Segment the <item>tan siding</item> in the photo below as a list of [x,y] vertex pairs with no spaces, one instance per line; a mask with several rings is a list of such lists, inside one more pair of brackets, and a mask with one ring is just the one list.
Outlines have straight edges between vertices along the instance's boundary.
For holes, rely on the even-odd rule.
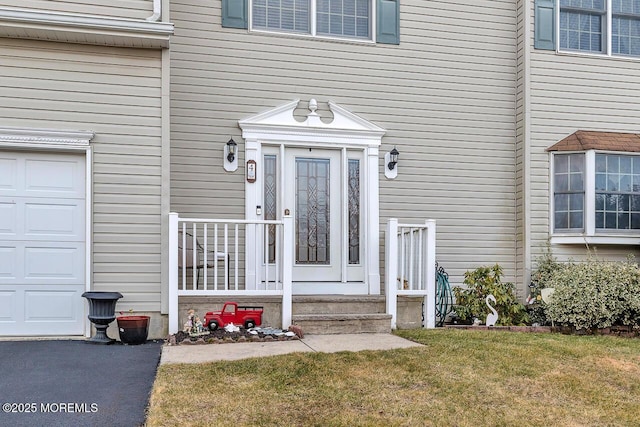
[[0,7],[7,7],[45,11],[94,15],[108,17],[128,18],[137,19],[145,19],[153,13],[153,0],[94,0],[90,1],[84,0],[0,0]]
[[[532,86],[531,125],[531,158],[532,248],[534,257],[540,256],[549,235],[549,155],[545,149],[577,130],[591,130],[633,132],[640,132],[638,113],[640,107],[640,62],[634,60],[577,55],[557,54],[551,51],[536,50],[532,48],[531,78]],[[604,258],[621,259],[631,253],[638,255],[637,246],[622,246],[597,246],[597,253]],[[588,254],[584,245],[554,245],[552,251],[561,259],[582,259]]]
[[161,189],[160,52],[4,39],[0,39],[0,115],[3,125],[21,127],[90,130],[96,133],[93,143],[93,283],[96,290],[117,290],[125,294],[124,305],[137,310],[160,311],[160,199]]
[[[244,218],[244,147],[236,121],[295,99],[318,98],[321,113],[325,112],[328,99],[387,129],[380,152],[380,172],[384,153],[396,145],[401,154],[398,179],[389,182],[380,174],[381,230],[389,217],[420,221],[430,218],[438,220],[438,259],[451,275],[453,284],[461,284],[464,271],[485,264],[502,263],[508,280],[515,280],[515,143],[516,15],[514,1],[464,0],[459,2],[411,0],[401,1],[401,42],[400,46],[357,44],[267,35],[221,28],[219,1],[208,8],[193,0],[172,0],[171,17],[177,28],[172,43],[172,188],[171,209],[186,215],[205,215],[211,217]],[[239,171],[227,174],[222,168],[223,145],[232,135],[240,144]]]

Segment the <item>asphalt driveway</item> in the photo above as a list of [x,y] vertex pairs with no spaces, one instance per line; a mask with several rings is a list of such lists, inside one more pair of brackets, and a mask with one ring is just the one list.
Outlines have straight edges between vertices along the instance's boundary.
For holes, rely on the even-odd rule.
[[95,426],[132,427],[142,425],[145,420],[145,412],[161,354],[162,341],[150,341],[141,345],[123,345],[119,343],[108,345],[90,344],[84,341],[67,340],[43,341],[1,341],[0,348],[0,426]]

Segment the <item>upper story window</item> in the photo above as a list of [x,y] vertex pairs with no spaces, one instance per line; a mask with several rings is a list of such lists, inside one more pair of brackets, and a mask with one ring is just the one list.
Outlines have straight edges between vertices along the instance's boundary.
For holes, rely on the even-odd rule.
[[400,44],[400,0],[222,0],[221,21],[222,27],[243,29],[282,34],[317,37],[327,40],[338,40],[368,42],[396,45]]
[[[640,235],[640,136],[634,134],[602,132],[578,131],[548,149],[552,152],[552,187],[551,208],[552,236],[563,236],[580,235],[580,240],[564,240],[563,243],[584,243],[584,238],[592,238],[603,243],[624,243],[627,238],[632,237],[637,240]],[[604,236],[615,236],[607,241]]]
[[252,28],[262,30],[348,38],[371,39],[371,0],[252,0]]
[[[535,48],[542,49],[582,52],[618,56],[629,56],[640,57],[640,0],[535,0]],[[559,35],[556,47],[556,28]]]
[[604,24],[606,20],[605,0],[560,0],[560,49],[580,50],[594,52],[603,52],[603,44]]

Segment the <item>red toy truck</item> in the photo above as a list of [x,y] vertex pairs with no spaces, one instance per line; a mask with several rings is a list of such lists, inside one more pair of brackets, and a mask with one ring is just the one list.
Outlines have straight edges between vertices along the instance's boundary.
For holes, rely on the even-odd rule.
[[232,323],[235,325],[242,325],[247,329],[261,325],[263,309],[262,307],[254,307],[240,306],[235,302],[226,302],[221,311],[213,311],[205,313],[203,326],[208,328],[212,331],[226,326],[227,324]]

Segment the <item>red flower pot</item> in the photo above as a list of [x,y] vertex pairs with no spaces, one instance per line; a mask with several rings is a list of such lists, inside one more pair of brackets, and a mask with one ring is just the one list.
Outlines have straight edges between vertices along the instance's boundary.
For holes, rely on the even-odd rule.
[[141,344],[147,341],[149,322],[150,316],[121,316],[117,317],[117,321],[120,339],[124,344]]

